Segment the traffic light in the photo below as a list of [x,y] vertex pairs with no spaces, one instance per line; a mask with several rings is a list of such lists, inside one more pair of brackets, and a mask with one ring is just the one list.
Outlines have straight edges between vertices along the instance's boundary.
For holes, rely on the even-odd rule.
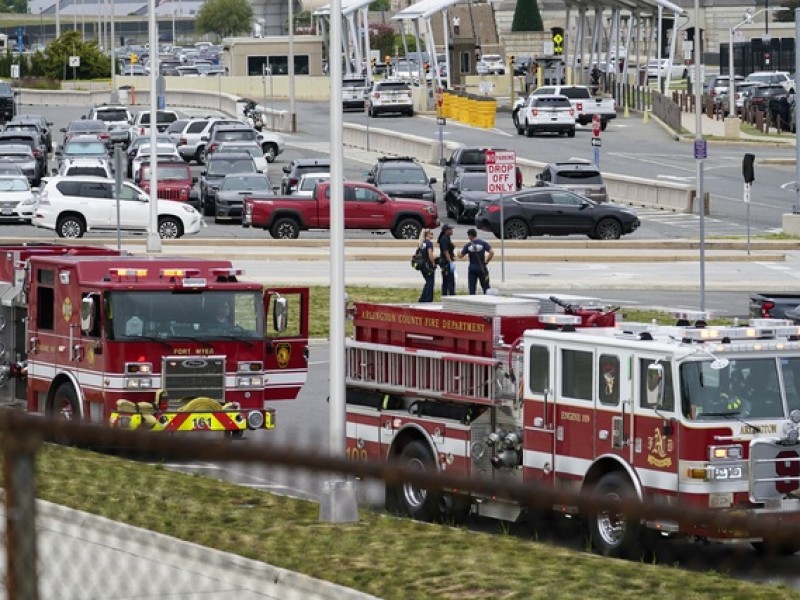
[[374,75],[375,72],[377,60],[374,58],[372,58],[371,61],[371,71]]
[[509,64],[512,70],[513,70],[515,63],[515,56],[513,55],[512,54],[509,58]]
[[138,55],[134,53],[131,53],[129,57],[131,65],[132,64],[136,64],[138,61]]
[[743,158],[742,168],[744,183],[751,184],[755,180],[754,173],[754,154],[746,153]]
[[426,75],[429,74],[430,70],[430,64],[426,62],[425,64],[424,62],[424,71]]

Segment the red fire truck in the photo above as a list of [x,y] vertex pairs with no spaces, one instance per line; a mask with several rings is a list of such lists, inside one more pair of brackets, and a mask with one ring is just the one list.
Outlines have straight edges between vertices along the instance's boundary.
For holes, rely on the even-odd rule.
[[[613,314],[575,309],[548,315],[531,299],[489,296],[445,297],[441,305],[389,305],[359,304],[354,307],[354,335],[347,343],[347,455],[355,460],[394,460],[412,469],[448,471],[479,478],[599,494],[601,498],[632,498],[673,507],[692,507],[749,514],[767,514],[796,522],[800,512],[800,328],[786,321],[756,320],[746,326],[712,327],[694,320],[673,326],[613,322]],[[577,506],[556,506],[554,510],[583,518],[593,545],[601,553],[614,556],[636,556],[654,536],[685,536],[712,541],[742,540],[788,553],[800,549],[800,545],[753,538],[745,531],[668,521],[634,522],[616,511],[603,510],[594,515],[579,515]],[[386,507],[423,520],[464,518],[469,512],[515,522],[522,514],[523,507],[494,497],[475,497],[452,491],[444,494],[406,484],[386,487]]]
[[259,283],[240,281],[240,273],[226,260],[123,255],[113,250],[89,246],[35,244],[0,247],[0,375],[4,384],[0,390],[1,401],[25,403],[29,411],[129,429],[146,428],[156,431],[223,431],[236,438],[248,430],[274,428],[274,401],[295,399],[307,375],[308,288],[271,288],[265,291]]

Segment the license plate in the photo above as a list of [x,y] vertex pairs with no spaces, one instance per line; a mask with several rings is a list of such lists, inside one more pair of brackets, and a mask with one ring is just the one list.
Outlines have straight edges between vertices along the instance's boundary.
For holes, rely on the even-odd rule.
[[2,215],[5,216],[10,216],[14,213],[13,212],[11,208],[3,207],[2,210]]

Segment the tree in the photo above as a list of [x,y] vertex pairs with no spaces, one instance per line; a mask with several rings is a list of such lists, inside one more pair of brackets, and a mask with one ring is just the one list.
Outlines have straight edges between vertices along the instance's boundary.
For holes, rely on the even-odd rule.
[[394,54],[395,35],[394,28],[388,25],[373,23],[369,26],[370,44],[371,49],[380,50],[380,57]]
[[207,0],[200,9],[196,21],[196,28],[199,33],[214,33],[221,37],[231,36],[250,31],[253,15],[252,9],[246,0]]
[[74,30],[66,33],[47,46],[41,65],[46,76],[53,79],[73,79],[73,69],[68,66],[70,56],[80,56],[80,66],[74,69],[75,79],[89,79],[103,77],[110,77],[111,71],[110,58],[99,49],[96,39],[86,43],[82,41],[80,32]]
[[511,30],[513,32],[529,32],[544,31],[544,27],[537,0],[517,0]]
[[[785,11],[779,11],[771,13],[775,22],[794,22],[795,18],[795,9],[800,7],[800,0],[789,0],[781,3],[781,6],[787,7],[791,10]],[[767,18],[769,18],[769,13],[767,13]]]

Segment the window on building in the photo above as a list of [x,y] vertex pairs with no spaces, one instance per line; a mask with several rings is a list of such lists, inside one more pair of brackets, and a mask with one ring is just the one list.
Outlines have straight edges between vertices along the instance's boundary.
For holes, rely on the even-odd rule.
[[459,58],[460,73],[471,73],[472,69],[471,65],[472,63],[472,56],[470,52],[461,52]]
[[562,362],[561,387],[563,397],[585,400],[592,400],[592,363],[593,359],[592,352],[562,349],[561,354]]
[[[288,75],[288,55],[276,55],[274,56],[250,56],[247,60],[247,74],[250,76],[260,76],[265,74],[264,69],[267,68],[267,75]],[[305,75],[309,74],[310,70],[309,66],[310,62],[309,55],[294,55],[294,70],[296,75]]]

